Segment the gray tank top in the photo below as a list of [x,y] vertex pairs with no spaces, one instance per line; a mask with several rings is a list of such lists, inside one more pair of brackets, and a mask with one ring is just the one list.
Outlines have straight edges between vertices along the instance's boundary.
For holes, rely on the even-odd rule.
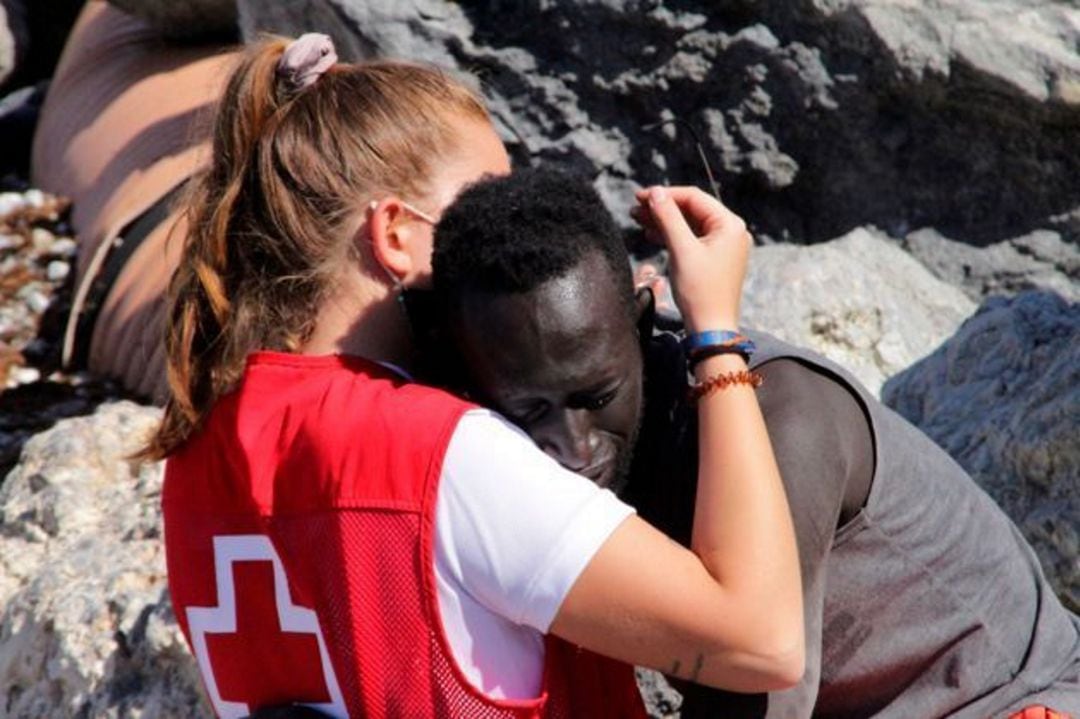
[[[845,717],[916,719],[947,716],[968,719],[995,718],[1037,702],[1072,713],[1080,712],[1080,619],[1066,610],[1048,586],[1035,554],[1006,515],[945,452],[912,425],[868,394],[850,374],[825,358],[758,332],[749,332],[758,347],[750,365],[755,368],[776,359],[791,359],[829,377],[859,400],[870,422],[875,456],[872,482],[863,509],[836,531],[823,573],[824,604],[821,616],[807,616],[808,636],[821,635],[820,662],[811,651],[803,684],[757,704],[731,702],[730,707],[757,706],[770,717],[806,717]],[[649,441],[669,458],[668,473],[681,476],[677,486],[696,483],[696,413],[681,402],[666,409],[661,431]],[[693,495],[684,491],[676,500],[662,499],[653,518],[648,507],[641,513],[677,539],[688,539]],[[671,372],[678,377],[663,392],[685,392],[686,370]],[[646,490],[628,501],[656,499]],[[709,707],[730,706],[713,700]]]
[[[751,366],[788,356],[828,372],[860,398],[871,421],[876,460],[870,492],[863,510],[837,532],[827,564],[824,614],[822,618],[821,681],[814,716],[827,717],[989,717],[1056,683],[1075,669],[1080,658],[1080,619],[1066,610],[1049,587],[1034,552],[1011,521],[951,457],[907,421],[869,395],[849,373],[827,359],[757,332],[753,335],[758,347]],[[1077,711],[1080,707],[1059,704],[1058,710]],[[1070,702],[1080,702],[1079,684]]]

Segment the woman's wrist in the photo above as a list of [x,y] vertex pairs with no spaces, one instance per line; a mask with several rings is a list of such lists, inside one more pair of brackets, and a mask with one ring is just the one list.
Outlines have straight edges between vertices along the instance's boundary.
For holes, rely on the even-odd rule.
[[747,361],[740,354],[720,354],[705,358],[695,364],[693,371],[695,379],[700,382],[719,373],[742,372],[748,369]]
[[737,330],[739,325],[737,317],[726,313],[707,314],[695,315],[684,312],[684,323],[688,333],[698,333],[715,330]]

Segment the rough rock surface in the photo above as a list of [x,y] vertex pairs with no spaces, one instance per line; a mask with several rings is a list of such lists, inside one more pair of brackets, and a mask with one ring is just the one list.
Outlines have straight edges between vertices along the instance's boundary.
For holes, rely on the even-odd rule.
[[1052,293],[1028,292],[1013,298],[991,298],[951,339],[930,356],[888,381],[883,392],[884,401],[918,426],[960,462],[1013,519],[1034,546],[1056,591],[1074,611],[1080,611],[1080,358],[1080,303],[1071,303]]
[[976,305],[959,290],[935,278],[926,268],[897,247],[895,242],[873,229],[858,229],[841,238],[809,247],[781,244],[757,248],[751,256],[751,263],[744,289],[742,309],[745,324],[765,330],[795,344],[813,349],[851,370],[871,392],[877,393],[883,381],[933,350],[949,337],[974,310]]
[[637,682],[648,711],[649,716],[655,719],[663,719],[676,718],[680,716],[679,710],[683,700],[681,694],[671,686],[662,674],[656,671],[639,668],[636,668],[635,673]]
[[[114,5],[147,21],[167,37],[179,40],[199,40],[217,37],[229,37],[236,33],[238,14],[235,0],[108,0]],[[265,3],[270,6],[276,3]]]
[[159,464],[137,465],[125,460],[160,416],[159,411],[124,402],[103,406],[94,416],[65,420],[27,442],[22,461],[0,488],[0,712],[13,719],[60,716],[127,717],[172,717],[204,715],[194,664],[173,618],[167,592],[158,506],[162,471]]
[[0,88],[14,74],[28,49],[29,37],[26,21],[26,11],[22,0],[0,0]]
[[121,391],[114,383],[82,373],[71,374],[58,371],[60,337],[70,303],[71,281],[70,263],[76,251],[76,243],[66,222],[66,201],[38,190],[0,181],[0,478],[7,474],[19,457],[23,445],[30,436],[51,426],[61,417],[88,414],[105,399],[118,397]]
[[757,233],[798,242],[820,241],[871,223],[898,237],[925,226],[979,245],[1027,234],[1080,207],[1075,178],[1080,176],[1080,10],[1074,3],[1044,0],[983,0],[978,2],[887,0],[692,0],[664,4],[651,0],[580,0],[495,3],[478,0],[307,0],[285,3],[238,0],[244,37],[263,29],[293,34],[316,29],[335,36],[344,58],[389,55],[431,60],[477,72],[498,118],[521,158],[541,159],[591,173],[614,211],[623,216],[631,183],[705,181],[694,138],[699,138],[733,207],[747,217]]
[[1024,236],[979,248],[949,239],[932,229],[923,229],[908,235],[902,246],[941,279],[960,288],[976,303],[992,295],[1012,295],[1025,290],[1040,289],[1057,293],[1070,302],[1080,301],[1080,244],[1068,241],[1057,231],[1039,230]]

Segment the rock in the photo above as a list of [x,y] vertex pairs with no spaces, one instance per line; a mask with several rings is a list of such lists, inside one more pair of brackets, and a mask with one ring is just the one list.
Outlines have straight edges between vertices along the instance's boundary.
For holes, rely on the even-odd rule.
[[771,333],[787,341],[816,350],[850,370],[872,392],[876,394],[885,379],[907,367],[946,340],[974,310],[976,305],[957,289],[941,281],[887,237],[872,229],[858,229],[839,239],[807,248],[783,243],[755,249],[744,287],[742,311],[745,324]]
[[6,219],[7,216],[24,208],[28,205],[20,193],[12,192],[4,192],[0,194],[0,219]]
[[176,40],[200,41],[215,38],[229,38],[237,33],[237,8],[235,0],[108,0],[111,4],[148,22],[166,37]]
[[30,38],[26,22],[26,10],[23,0],[0,0],[0,88],[17,72],[28,50]]
[[71,258],[75,256],[77,249],[77,243],[71,238],[67,237],[63,237],[56,240],[50,249],[52,255],[60,257]]
[[1080,102],[1080,59],[1074,51],[1080,28],[1066,3],[1039,1],[1020,4],[1009,0],[994,0],[978,3],[944,3],[934,6],[907,3],[897,0],[842,0],[828,4],[827,14],[839,14],[852,11],[863,19],[881,42],[895,65],[914,78],[922,79],[929,74],[948,76],[968,71],[977,72],[1039,102],[1055,101],[1074,105]]
[[0,702],[7,717],[79,716],[110,717],[128,716],[159,717],[204,715],[197,673],[171,611],[166,588],[159,507],[162,473],[160,464],[136,464],[127,459],[161,416],[158,410],[121,402],[102,406],[94,416],[65,420],[26,443],[21,461],[0,488]]
[[46,275],[48,280],[54,282],[59,282],[66,278],[70,272],[70,264],[59,260],[55,260],[48,263],[46,270]]
[[44,313],[48,307],[50,302],[49,298],[42,292],[35,290],[30,292],[26,295],[25,302],[30,311],[36,314]]
[[1004,509],[1034,546],[1053,587],[1073,611],[1080,611],[1080,431],[1080,305],[1047,292],[1024,292],[1013,298],[996,297],[987,300],[953,337],[931,355],[888,381],[883,391],[883,399],[947,450]]
[[697,143],[711,164],[729,204],[746,217],[758,235],[801,243],[822,241],[871,223],[900,238],[916,227],[931,227],[979,246],[1026,235],[1080,208],[1075,179],[1080,173],[1080,10],[1074,3],[1032,0],[915,3],[910,0],[687,0],[674,6],[649,0],[494,3],[477,0],[303,0],[287,3],[237,0],[244,37],[266,29],[293,35],[312,29],[330,33],[344,58],[395,56],[427,60],[477,72],[497,123],[516,156],[589,172],[618,219],[625,219],[620,192],[638,182],[707,183]]
[[656,719],[679,718],[679,709],[682,703],[682,698],[678,691],[672,688],[664,676],[658,672],[638,667],[635,671],[636,679],[650,717]]
[[384,0],[369,2],[339,2],[335,0],[306,0],[300,3],[237,2],[241,35],[248,41],[268,31],[294,37],[307,32],[323,32],[333,37],[340,58],[354,60],[375,57],[391,57],[430,62],[447,67],[456,67],[458,63],[451,49],[458,39],[467,40],[474,30],[459,5],[439,0],[418,0],[406,3]]
[[47,196],[40,189],[32,188],[23,193],[23,198],[27,206],[38,209],[44,207],[47,201]]
[[[55,236],[50,230],[43,227],[36,227],[31,230],[30,236],[34,250],[40,254],[43,254],[49,251],[56,240]],[[28,200],[26,206],[33,207]]]
[[15,367],[10,370],[6,384],[8,388],[32,383],[40,380],[40,371],[32,367]]
[[932,271],[939,278],[962,289],[976,303],[994,294],[1012,295],[1028,289],[1041,289],[1054,292],[1071,302],[1080,301],[1080,247],[1075,243],[1066,242],[1058,231],[1038,230],[1028,235],[979,248],[949,239],[932,229],[923,229],[909,235],[904,240],[903,247]]

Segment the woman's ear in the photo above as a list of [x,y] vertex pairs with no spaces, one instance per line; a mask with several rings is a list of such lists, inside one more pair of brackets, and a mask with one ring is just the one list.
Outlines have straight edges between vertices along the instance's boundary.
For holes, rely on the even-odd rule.
[[430,277],[430,258],[432,241],[431,230],[427,221],[417,217],[415,211],[410,211],[404,202],[394,196],[377,201],[372,201],[367,210],[367,231],[375,261],[381,265],[391,277],[395,284],[411,285]]

